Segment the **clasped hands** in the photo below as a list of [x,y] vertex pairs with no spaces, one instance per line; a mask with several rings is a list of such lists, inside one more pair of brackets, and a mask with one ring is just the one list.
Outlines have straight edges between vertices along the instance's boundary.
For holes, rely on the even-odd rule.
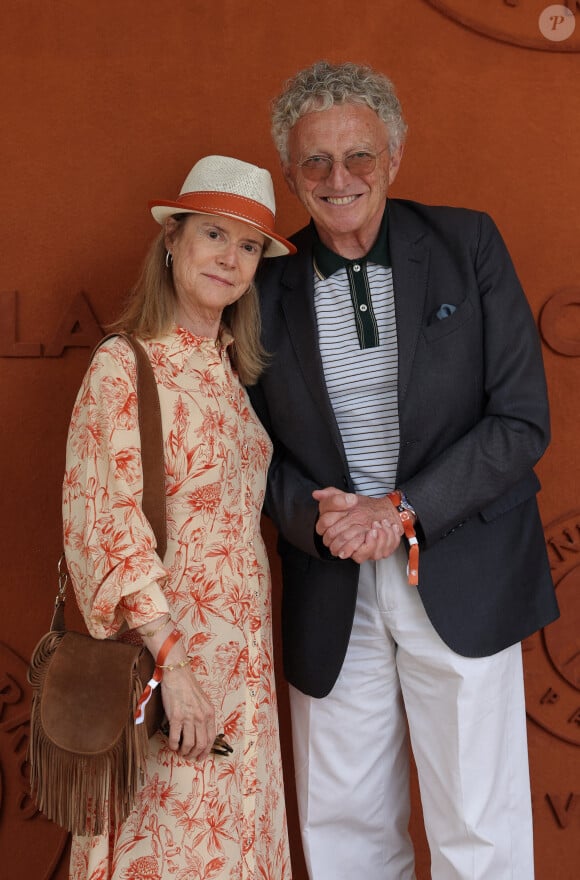
[[351,558],[359,564],[368,560],[376,560],[389,557],[398,547],[403,533],[401,518],[389,498],[377,498],[344,492],[334,487],[327,487],[311,493],[319,506],[319,517],[316,524],[316,531],[321,537],[324,544],[333,555],[342,559]]

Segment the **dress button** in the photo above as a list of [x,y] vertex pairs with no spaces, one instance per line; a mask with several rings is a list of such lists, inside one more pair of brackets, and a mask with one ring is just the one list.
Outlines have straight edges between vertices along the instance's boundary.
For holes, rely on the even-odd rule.
[[353,267],[352,266],[354,272],[359,272],[361,268],[359,264],[354,264]]
[[359,308],[361,312],[366,312],[368,308],[366,304],[365,305],[364,303],[360,305]]

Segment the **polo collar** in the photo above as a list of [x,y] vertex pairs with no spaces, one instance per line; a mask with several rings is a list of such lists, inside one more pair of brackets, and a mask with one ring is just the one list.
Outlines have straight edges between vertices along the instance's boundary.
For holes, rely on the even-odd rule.
[[388,202],[387,204],[376,240],[369,251],[363,258],[355,259],[347,259],[337,254],[323,244],[319,237],[314,223],[311,221],[315,239],[313,247],[313,257],[315,270],[322,279],[326,279],[341,269],[350,267],[356,264],[360,265],[371,262],[387,268],[391,268],[388,237]]

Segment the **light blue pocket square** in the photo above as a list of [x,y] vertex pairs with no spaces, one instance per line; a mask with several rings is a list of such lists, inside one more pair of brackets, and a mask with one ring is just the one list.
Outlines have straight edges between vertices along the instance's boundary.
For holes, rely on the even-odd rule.
[[438,309],[435,314],[435,317],[439,320],[443,320],[451,316],[455,312],[457,307],[452,304],[443,303]]

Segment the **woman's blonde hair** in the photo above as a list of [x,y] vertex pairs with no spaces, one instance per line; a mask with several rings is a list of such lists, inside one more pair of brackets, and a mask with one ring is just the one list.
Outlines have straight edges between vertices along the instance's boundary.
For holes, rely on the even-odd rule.
[[[177,301],[171,266],[166,264],[165,232],[163,230],[153,242],[143,264],[140,275],[120,316],[109,329],[111,333],[120,330],[148,339],[160,337],[169,333],[175,322],[175,307]],[[234,303],[224,309],[222,321],[232,334],[234,341],[229,350],[231,362],[244,385],[255,385],[268,360],[268,356],[261,343],[261,324],[257,289],[253,281],[246,293]],[[179,221],[188,218],[190,214],[175,215]]]

